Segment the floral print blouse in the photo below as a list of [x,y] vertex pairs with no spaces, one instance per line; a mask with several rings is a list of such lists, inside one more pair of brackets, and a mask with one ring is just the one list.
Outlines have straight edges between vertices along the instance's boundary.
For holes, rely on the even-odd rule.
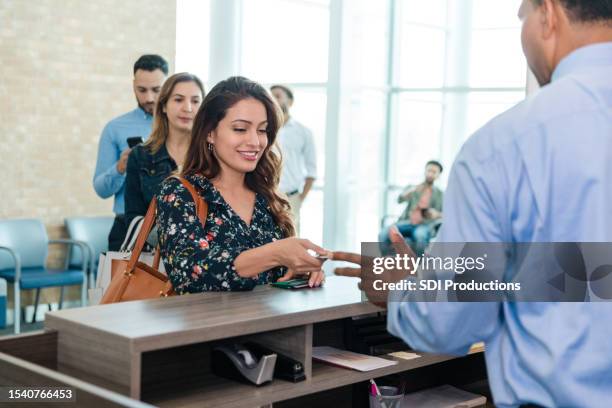
[[209,180],[201,175],[185,177],[208,203],[208,214],[205,226],[201,225],[196,213],[195,204],[191,195],[178,180],[170,178],[164,181],[157,197],[157,226],[161,254],[166,270],[175,290],[178,294],[208,291],[233,291],[252,290],[256,285],[274,282],[286,272],[286,268],[279,267],[263,272],[252,278],[246,278],[239,276],[234,267],[234,261],[241,252],[284,238],[282,232],[274,220],[266,200],[263,196],[257,193],[250,227],[236,214]]

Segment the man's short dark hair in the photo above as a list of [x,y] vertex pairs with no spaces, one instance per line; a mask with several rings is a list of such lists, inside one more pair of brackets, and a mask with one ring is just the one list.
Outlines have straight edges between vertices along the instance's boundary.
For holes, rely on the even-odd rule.
[[425,167],[429,166],[430,165],[434,165],[438,167],[441,173],[443,172],[443,168],[442,164],[438,161],[434,160],[431,160],[427,162]]
[[270,87],[270,89],[271,91],[275,89],[281,89],[287,96],[291,101],[294,101],[294,96],[292,91],[286,86],[278,84],[276,84]]
[[[607,22],[608,24],[612,24],[612,0],[557,0],[567,11],[569,16],[573,21],[586,23]],[[542,5],[543,0],[531,0],[538,6]]]
[[138,69],[152,72],[159,68],[164,74],[164,75],[168,75],[168,64],[166,60],[162,57],[158,55],[152,54],[146,54],[148,55],[143,55],[135,62],[133,70],[135,74]]

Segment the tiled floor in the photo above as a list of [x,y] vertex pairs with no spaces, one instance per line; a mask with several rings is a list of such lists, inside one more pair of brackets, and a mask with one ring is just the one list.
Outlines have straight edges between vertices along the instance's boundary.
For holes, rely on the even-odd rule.
[[[22,321],[21,328],[21,333],[25,333],[31,331],[40,330],[44,328],[44,324],[43,320],[38,322],[32,323],[23,323]],[[12,325],[0,330],[0,336],[8,335],[12,335],[13,333],[13,327]]]
[[[21,328],[21,333],[27,333],[25,332],[40,330],[44,328],[44,314],[48,311],[55,311],[59,309],[57,303],[54,303],[50,305],[45,304],[39,307],[37,315],[37,321],[34,323],[30,323],[32,316],[33,309],[31,305],[22,310],[22,318],[28,322],[26,324],[22,319]],[[9,335],[13,334],[13,328],[12,324],[7,326],[4,328],[0,328],[0,336]],[[72,307],[76,306],[73,304],[65,304],[65,308]],[[76,305],[78,306],[78,302]]]

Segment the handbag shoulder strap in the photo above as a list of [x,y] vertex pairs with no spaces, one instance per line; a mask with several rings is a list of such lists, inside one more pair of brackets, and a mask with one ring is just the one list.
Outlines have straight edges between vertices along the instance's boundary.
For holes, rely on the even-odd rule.
[[[132,272],[139,259],[147,239],[155,222],[157,207],[157,197],[154,197],[151,201],[143,221],[135,244],[126,270]],[[184,178],[177,175],[173,175],[169,177],[175,178],[180,181],[185,188],[189,191],[195,203],[196,209],[196,213],[201,224],[204,228],[208,212],[208,204],[197,192],[194,186]],[[156,256],[160,252],[158,248]],[[157,266],[159,262],[157,259]]]
[[198,193],[193,185],[187,180],[183,177],[178,175],[172,175],[168,178],[173,178],[179,180],[182,184],[190,193],[195,203],[196,209],[196,213],[202,225],[205,226],[206,219],[208,214],[208,204]]

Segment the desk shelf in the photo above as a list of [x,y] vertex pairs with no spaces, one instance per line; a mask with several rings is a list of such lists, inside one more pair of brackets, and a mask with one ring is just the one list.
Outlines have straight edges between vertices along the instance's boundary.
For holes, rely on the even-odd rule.
[[312,366],[312,379],[296,383],[275,379],[272,383],[259,387],[221,378],[211,374],[198,379],[196,383],[183,384],[183,390],[170,394],[145,397],[146,402],[163,408],[186,407],[217,407],[232,408],[260,406],[352,384],[375,378],[428,366],[454,359],[454,357],[441,355],[425,354],[414,360],[399,360],[397,365],[366,372],[362,372],[333,366],[315,361]]
[[[69,376],[83,379],[104,389],[130,397],[129,404],[140,401],[163,407],[255,407],[283,401],[301,402],[300,397],[361,383],[370,379],[413,370],[412,374],[419,377],[432,365],[433,376],[445,373],[455,357],[427,354],[412,360],[399,360],[397,365],[363,373],[312,361],[312,347],[322,345],[346,348],[347,326],[353,319],[367,317],[382,312],[380,308],[364,301],[354,279],[330,277],[323,288],[301,291],[280,290],[267,285],[246,293],[208,293],[56,311],[46,315],[45,327],[55,336],[54,362],[59,370]],[[306,380],[297,384],[277,379],[262,388],[216,377],[211,371],[210,355],[212,347],[219,341],[255,341],[303,363]],[[416,383],[438,381],[430,377]]]

